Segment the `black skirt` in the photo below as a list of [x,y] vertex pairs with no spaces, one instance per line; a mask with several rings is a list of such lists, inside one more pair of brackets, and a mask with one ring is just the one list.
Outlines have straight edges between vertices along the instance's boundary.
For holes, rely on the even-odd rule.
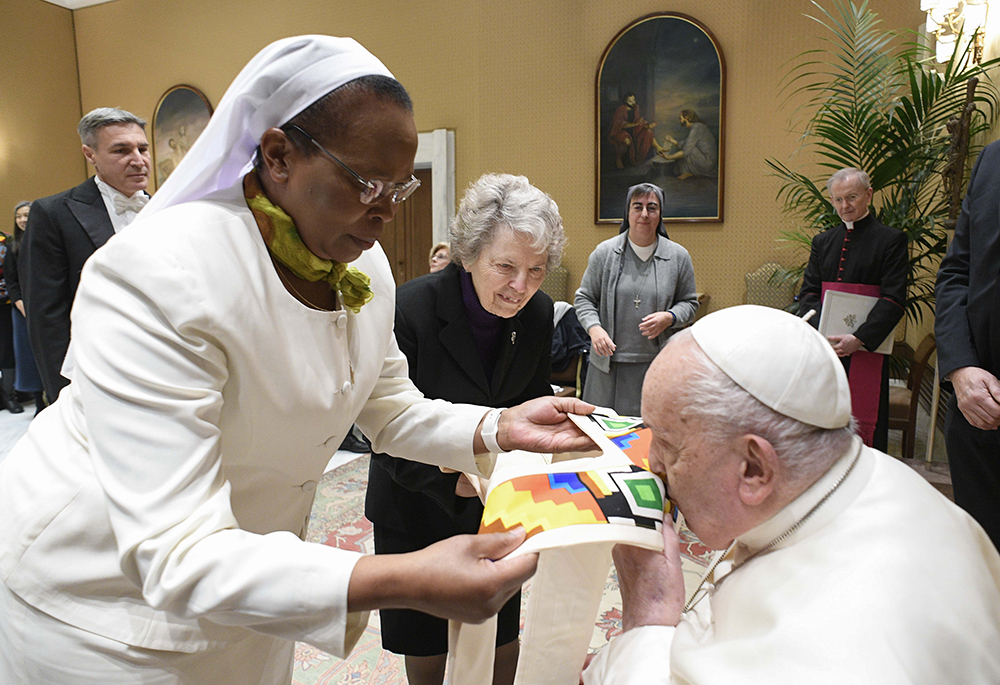
[[[414,656],[430,656],[444,654],[448,652],[448,621],[419,611],[403,609],[383,609],[379,611],[383,648],[393,653]],[[411,535],[403,534],[383,526],[374,526],[374,540],[377,554],[407,553],[433,544],[437,540],[414,540]],[[519,590],[502,608],[498,615],[497,636],[496,643],[497,647],[508,644],[518,638],[520,627],[520,607],[521,593]]]

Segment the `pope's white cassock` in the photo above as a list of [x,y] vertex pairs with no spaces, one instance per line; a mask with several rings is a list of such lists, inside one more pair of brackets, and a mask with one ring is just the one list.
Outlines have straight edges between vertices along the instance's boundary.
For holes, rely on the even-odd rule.
[[[813,684],[876,683],[881,684],[1000,683],[1000,557],[981,527],[904,463],[866,446],[856,436],[850,448],[820,479],[771,518],[737,538],[732,562],[723,562],[715,572],[715,585],[683,616],[678,627],[648,626],[628,630],[597,656],[583,677],[586,685],[677,683],[700,685],[730,683]],[[752,557],[804,518],[806,522],[770,550]]]

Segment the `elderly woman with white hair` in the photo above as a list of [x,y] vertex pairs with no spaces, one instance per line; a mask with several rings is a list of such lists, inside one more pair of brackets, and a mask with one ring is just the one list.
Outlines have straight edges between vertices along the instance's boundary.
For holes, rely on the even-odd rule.
[[[450,229],[451,263],[441,271],[408,281],[397,289],[395,332],[400,349],[407,357],[410,378],[426,397],[503,408],[552,393],[549,382],[553,325],[553,301],[539,289],[548,271],[559,264],[566,241],[557,203],[522,176],[486,174],[469,187]],[[372,455],[365,514],[374,524],[376,554],[412,552],[452,536],[478,531],[483,507],[467,474],[443,472],[437,467],[376,453]],[[392,609],[380,611],[383,647],[405,656],[409,685],[441,685],[448,652],[448,621],[417,611]],[[499,614],[494,684],[512,683],[517,664],[520,592],[507,602]]]
[[39,416],[0,466],[0,683],[289,684],[296,639],[344,657],[363,633],[370,609],[402,606],[462,620],[482,620],[494,614],[534,571],[534,558],[495,562],[519,544],[524,535],[456,537],[415,554],[373,557],[304,541],[317,482],[344,435],[356,421],[379,450],[412,455],[456,470],[486,473],[493,463],[486,453],[518,448],[565,452],[587,445],[564,412],[588,410],[584,403],[546,398],[487,417],[487,408],[425,399],[406,376],[406,362],[392,335],[395,289],[388,261],[376,240],[418,182],[412,175],[417,138],[409,96],[380,61],[351,39],[305,36],[278,41],[260,52],[235,79],[204,132],[129,230],[112,239],[86,262],[73,310],[72,380],[53,405]]

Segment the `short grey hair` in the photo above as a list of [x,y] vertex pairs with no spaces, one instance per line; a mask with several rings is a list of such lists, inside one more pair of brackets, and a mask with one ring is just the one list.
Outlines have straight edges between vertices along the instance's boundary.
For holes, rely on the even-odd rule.
[[810,483],[828,470],[833,463],[847,452],[855,434],[854,420],[845,428],[827,429],[804,423],[775,411],[762,403],[728,377],[704,352],[695,341],[690,329],[685,329],[672,336],[668,342],[667,347],[689,340],[696,343],[686,346],[690,362],[688,384],[676,388],[682,419],[695,419],[703,422],[701,434],[713,443],[720,444],[746,434],[756,435],[768,441],[789,471],[790,477],[796,484]]
[[103,107],[93,110],[85,115],[78,124],[78,132],[83,144],[92,148],[96,147],[97,137],[97,131],[105,126],[119,124],[134,124],[140,126],[144,131],[147,121],[129,112],[119,108]]
[[557,204],[551,197],[531,184],[526,177],[507,174],[485,174],[469,186],[449,229],[452,260],[460,264],[475,262],[481,253],[493,240],[498,230],[506,229],[529,238],[532,246],[538,252],[547,254],[546,270],[550,271],[558,266],[561,261],[566,242],[562,221]]
[[827,191],[831,193],[833,184],[850,180],[854,180],[866,190],[872,187],[869,175],[862,170],[855,168],[843,168],[831,175],[827,182]]

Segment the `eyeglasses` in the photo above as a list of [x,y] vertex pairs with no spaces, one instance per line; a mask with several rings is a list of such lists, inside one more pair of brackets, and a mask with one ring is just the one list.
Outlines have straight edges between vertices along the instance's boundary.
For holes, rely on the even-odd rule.
[[366,180],[316,141],[313,137],[296,124],[287,124],[285,128],[295,129],[304,136],[323,153],[349,173],[366,188],[360,192],[360,200],[363,204],[370,205],[389,195],[393,203],[398,204],[406,200],[422,184],[413,174],[407,182],[395,184],[387,181],[377,180]]

